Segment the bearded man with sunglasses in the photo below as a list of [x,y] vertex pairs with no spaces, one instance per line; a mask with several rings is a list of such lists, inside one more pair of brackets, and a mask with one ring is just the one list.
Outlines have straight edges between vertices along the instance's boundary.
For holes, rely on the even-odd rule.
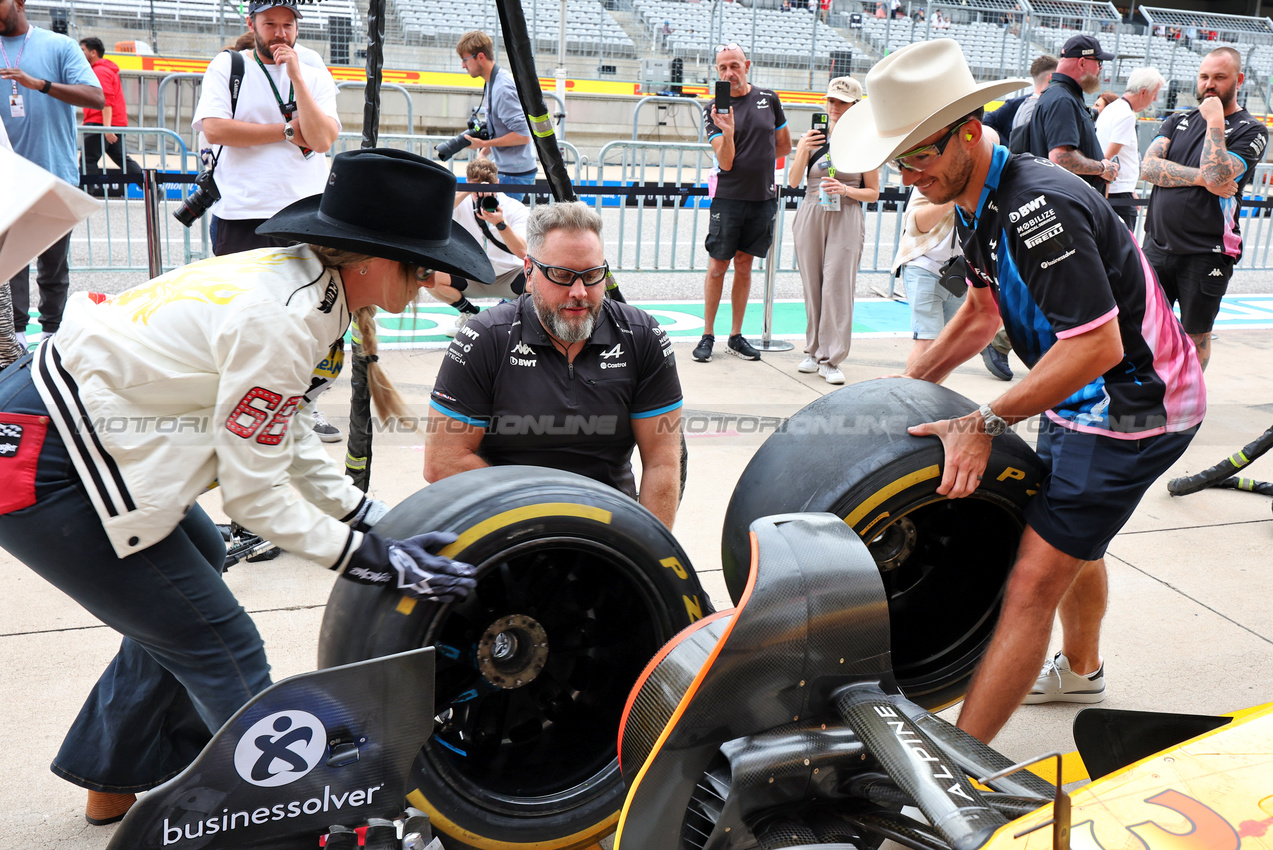
[[[1128,228],[1091,186],[1050,160],[1026,154],[1013,156],[986,133],[980,120],[984,103],[1026,82],[1018,79],[976,84],[956,41],[941,39],[902,47],[876,65],[867,76],[867,109],[831,137],[831,155],[844,171],[865,171],[892,159],[904,181],[937,205],[954,200],[970,285],[965,302],[930,348],[907,368],[906,376],[936,383],[984,348],[1002,322],[1018,356],[1032,370],[1023,380],[967,416],[911,426],[910,435],[939,437],[945,454],[938,495],[958,499],[976,494],[990,458],[993,439],[1012,425],[1040,414],[1038,454],[1050,471],[1023,512],[1027,522],[1007,584],[997,629],[966,696],[958,726],[988,743],[1021,703],[1061,702],[1095,703],[1104,699],[1105,675],[1098,642],[1108,594],[1103,555],[1146,491],[1184,452],[1205,414],[1205,391],[1198,357]],[[1045,663],[1053,620],[1059,608],[1063,631],[1061,651]]]
[[638,500],[671,529],[679,500],[682,396],[670,339],[648,313],[604,297],[609,269],[603,254],[600,216],[582,202],[536,206],[526,223],[526,293],[472,317],[459,331],[444,357],[431,397],[423,476],[431,483],[467,470],[494,465],[543,466],[581,474],[638,498],[631,460],[634,447],[640,452],[642,471]]

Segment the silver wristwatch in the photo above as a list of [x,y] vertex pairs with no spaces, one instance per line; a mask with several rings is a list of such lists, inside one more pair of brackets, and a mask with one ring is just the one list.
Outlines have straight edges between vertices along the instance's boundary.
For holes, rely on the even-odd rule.
[[988,403],[979,406],[979,412],[983,419],[984,425],[984,432],[988,435],[992,437],[998,436],[1004,433],[1008,428],[1008,423],[994,412]]
[[285,122],[284,129],[284,136],[286,140],[290,141],[295,138],[295,130],[291,124]]

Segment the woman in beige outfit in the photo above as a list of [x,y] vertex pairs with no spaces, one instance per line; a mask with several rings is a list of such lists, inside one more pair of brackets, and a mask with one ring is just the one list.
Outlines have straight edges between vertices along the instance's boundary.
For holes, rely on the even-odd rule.
[[[807,321],[805,358],[797,369],[804,373],[818,372],[831,384],[844,384],[844,377],[839,367],[850,350],[855,280],[864,245],[864,216],[862,204],[879,198],[879,173],[851,174],[837,173],[829,159],[827,141],[838,120],[863,96],[860,84],[849,76],[831,79],[826,98],[829,126],[826,134],[815,130],[801,136],[790,165],[789,185],[796,188],[807,177],[806,196],[800,204],[793,227],[796,257],[805,293]],[[831,200],[829,205],[821,201],[819,189]]]

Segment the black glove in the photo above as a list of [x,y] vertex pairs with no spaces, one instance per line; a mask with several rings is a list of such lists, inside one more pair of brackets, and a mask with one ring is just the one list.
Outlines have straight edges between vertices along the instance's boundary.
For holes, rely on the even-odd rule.
[[362,543],[341,576],[360,583],[395,587],[416,597],[445,602],[463,598],[476,586],[476,568],[469,564],[450,559],[433,553],[456,540],[458,535],[448,532],[428,532],[403,540],[386,539],[370,532],[364,534]]

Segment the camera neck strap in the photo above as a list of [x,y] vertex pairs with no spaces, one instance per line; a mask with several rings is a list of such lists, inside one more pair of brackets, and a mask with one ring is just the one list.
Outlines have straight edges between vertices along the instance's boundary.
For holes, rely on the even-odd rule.
[[257,64],[265,75],[282,114],[285,120],[291,121],[291,114],[295,111],[294,94],[294,86],[289,80],[289,96],[287,101],[283,100],[273,78],[265,67],[258,53],[254,49],[253,56]]
[[477,211],[475,208],[474,217],[487,239],[489,241],[508,254],[513,255],[513,252],[501,241],[495,237],[486,221],[476,215]]
[[[237,111],[237,104],[245,69],[245,63],[241,53],[237,51],[230,51],[231,70],[229,78],[229,90],[231,106],[231,120]],[[213,156],[212,164],[208,171],[214,171],[219,161],[219,156],[225,146],[221,145],[217,149]]]

